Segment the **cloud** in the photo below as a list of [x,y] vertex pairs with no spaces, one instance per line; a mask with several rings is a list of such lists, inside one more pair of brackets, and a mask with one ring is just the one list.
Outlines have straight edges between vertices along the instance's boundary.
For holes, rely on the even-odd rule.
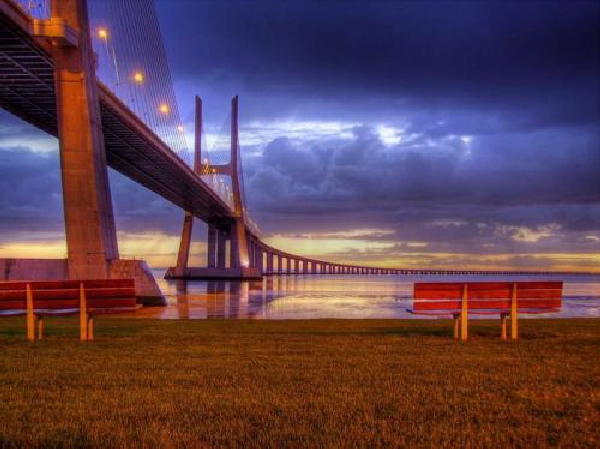
[[[514,135],[461,137],[444,135],[417,139],[387,146],[376,129],[363,126],[354,128],[354,138],[309,145],[295,144],[284,138],[275,139],[266,146],[262,157],[252,159],[247,171],[247,197],[254,217],[266,234],[283,232],[281,240],[298,247],[303,238],[321,242],[341,231],[353,232],[366,226],[393,232],[385,234],[364,235],[357,239],[356,248],[364,248],[368,242],[394,246],[402,253],[423,247],[432,253],[470,251],[481,254],[555,252],[587,253],[600,251],[598,241],[587,236],[600,234],[600,159],[598,134],[593,132],[573,135],[568,131],[546,130]],[[301,236],[306,229],[314,232]],[[395,253],[387,251],[386,258]]]
[[[60,175],[60,165],[58,152],[38,152],[20,147],[18,148],[0,148],[0,224],[1,240],[8,241],[17,236],[20,241],[24,234],[28,234],[32,240],[50,232],[64,236],[63,202]],[[179,208],[116,172],[109,170],[109,175],[115,215],[118,230],[130,233],[149,232],[164,232],[171,235],[175,235],[180,232],[183,213]]]
[[251,203],[270,211],[286,209],[278,207],[281,201],[294,204],[294,212],[321,214],[326,209],[336,212],[356,209],[392,212],[413,206],[466,207],[509,207],[560,204],[595,204],[600,202],[600,154],[597,150],[600,140],[597,135],[574,135],[552,131],[514,136],[474,137],[468,142],[459,136],[448,136],[386,146],[373,129],[363,126],[354,129],[354,139],[324,146],[319,145],[305,146],[295,145],[287,138],[277,138],[266,146],[262,157],[252,161],[255,166],[248,169]]
[[[358,121],[391,120],[399,113],[417,109],[451,118],[451,112],[492,110],[501,120],[496,126],[506,126],[505,121],[521,126],[594,123],[600,116],[597,100],[600,91],[598,55],[600,48],[597,37],[600,25],[600,6],[593,2],[419,2],[357,1],[342,5],[337,1],[191,2],[158,1],[157,5],[175,77],[181,80],[194,80],[195,88],[210,92],[241,92],[249,118],[278,118],[285,117]],[[489,115],[482,120],[494,121]]]

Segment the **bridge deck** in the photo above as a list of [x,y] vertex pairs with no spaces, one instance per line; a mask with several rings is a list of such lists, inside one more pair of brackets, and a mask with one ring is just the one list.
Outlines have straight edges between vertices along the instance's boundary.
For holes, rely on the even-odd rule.
[[[107,158],[109,166],[201,219],[220,217],[227,221],[234,214],[228,205],[149,128],[103,85],[99,83],[99,98]],[[33,20],[11,1],[0,1],[0,106],[15,115],[53,136],[57,137],[56,97],[54,83],[54,68],[50,43],[33,36]]]

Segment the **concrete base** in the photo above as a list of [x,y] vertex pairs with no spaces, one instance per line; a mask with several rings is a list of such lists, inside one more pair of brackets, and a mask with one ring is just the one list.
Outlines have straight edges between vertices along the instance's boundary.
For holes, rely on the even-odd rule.
[[155,280],[151,270],[145,261],[141,260],[125,260],[121,259],[112,261],[110,267],[110,273],[111,277],[116,279],[131,278],[135,279],[137,302],[146,306],[166,306],[166,300]]
[[[0,280],[53,280],[68,279],[68,261],[64,259],[0,259]],[[115,260],[110,263],[110,277],[115,279],[130,278],[135,279],[137,302],[144,305],[166,305],[166,300],[159,288],[148,265],[143,260]]]
[[187,267],[182,275],[178,275],[177,272],[176,267],[169,267],[165,275],[165,279],[195,279],[199,280],[206,279],[238,279],[261,279],[262,275],[259,269],[255,268],[220,268],[198,267]]

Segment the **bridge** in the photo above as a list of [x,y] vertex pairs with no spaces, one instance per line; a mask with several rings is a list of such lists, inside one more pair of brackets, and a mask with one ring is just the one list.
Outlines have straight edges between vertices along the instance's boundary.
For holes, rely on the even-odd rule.
[[[158,295],[149,271],[143,262],[120,260],[106,167],[112,168],[178,206],[185,212],[181,242],[176,265],[167,271],[167,278],[256,278],[266,274],[319,273],[392,273],[388,269],[353,266],[299,256],[271,247],[263,241],[247,216],[243,201],[238,129],[238,97],[232,100],[230,162],[210,165],[211,173],[231,177],[231,202],[224,198],[201,176],[207,171],[202,159],[202,102],[196,99],[196,140],[193,167],[187,163],[146,123],[96,76],[96,61],[86,0],[52,0],[41,18],[36,18],[26,2],[0,0],[0,107],[53,136],[59,139],[68,258],[64,261],[31,261],[33,268],[14,260],[5,260],[7,278],[27,277],[33,270],[36,277],[69,277],[74,278],[135,276],[140,282],[140,297]],[[208,224],[207,267],[188,267],[193,219],[199,219]],[[153,7],[151,0],[144,0],[147,6]],[[102,29],[101,36],[106,39],[107,31]]]
[[[68,256],[66,260],[0,260],[6,279],[25,279],[135,277],[138,296],[145,302],[160,302],[164,300],[147,265],[143,261],[122,259],[119,254],[107,169],[112,168],[181,208],[185,212],[177,263],[167,271],[166,277],[187,279],[194,278],[230,279],[260,278],[264,274],[441,274],[476,273],[423,270],[406,270],[350,265],[296,255],[272,247],[265,243],[247,213],[243,193],[243,181],[238,128],[238,97],[232,99],[229,162],[219,164],[203,159],[202,138],[202,101],[196,98],[196,114],[194,160],[185,162],[177,133],[181,130],[166,58],[151,54],[143,55],[160,75],[152,91],[170,99],[170,104],[162,103],[149,114],[132,110],[140,103],[148,107],[147,100],[132,92],[130,100],[116,94],[126,84],[143,84],[145,77],[143,71],[136,71],[127,79],[120,79],[114,49],[110,52],[107,27],[99,29],[97,38],[105,43],[107,60],[114,64],[117,80],[114,89],[98,78],[97,71],[99,55],[94,50],[87,0],[56,0],[37,2],[10,0],[0,0],[0,107],[58,139],[61,165],[65,225]],[[193,223],[196,218],[208,224],[206,267],[190,267],[188,263]],[[164,50],[152,0],[137,0],[136,7],[143,7],[152,23],[140,25],[159,43],[155,48]],[[231,186],[226,196],[209,181],[210,176],[229,177]],[[123,33],[123,45],[134,46],[128,52],[142,53],[143,42]],[[133,7],[131,2],[109,2],[115,8]],[[128,11],[116,11],[117,16]]]

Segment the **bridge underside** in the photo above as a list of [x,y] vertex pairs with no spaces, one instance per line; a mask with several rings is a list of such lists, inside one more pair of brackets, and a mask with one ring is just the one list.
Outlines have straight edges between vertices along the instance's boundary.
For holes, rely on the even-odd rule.
[[[214,221],[220,217],[228,223],[233,215],[229,206],[219,197],[177,156],[138,118],[104,86],[99,83],[98,87],[101,112],[102,130],[104,135],[107,161],[110,167],[206,222],[209,217]],[[53,59],[49,42],[33,37],[30,32],[31,22],[22,17],[7,16],[9,11],[0,10],[0,107],[51,135],[56,137],[58,132]]]

